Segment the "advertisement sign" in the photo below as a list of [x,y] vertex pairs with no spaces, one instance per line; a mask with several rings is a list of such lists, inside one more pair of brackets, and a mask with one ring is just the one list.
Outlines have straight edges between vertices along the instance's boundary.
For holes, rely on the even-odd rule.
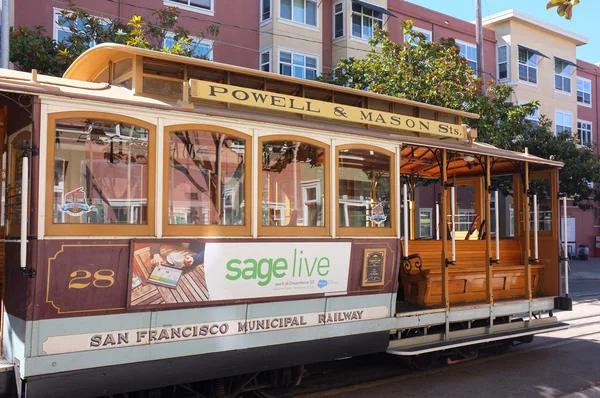
[[202,302],[220,300],[232,300],[322,294],[344,294],[347,290],[350,264],[351,242],[285,242],[209,243],[195,242],[182,244],[164,243],[146,243],[134,242],[133,247],[133,265],[131,285],[130,306]]

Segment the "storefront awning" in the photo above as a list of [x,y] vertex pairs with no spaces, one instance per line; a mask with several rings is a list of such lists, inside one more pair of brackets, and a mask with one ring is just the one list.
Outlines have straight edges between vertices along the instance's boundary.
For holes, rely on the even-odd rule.
[[382,7],[367,3],[363,1],[357,0],[353,0],[354,3],[358,4],[364,8],[369,9],[373,11],[382,13],[387,15],[391,17],[396,17],[396,15],[395,15],[386,9]]

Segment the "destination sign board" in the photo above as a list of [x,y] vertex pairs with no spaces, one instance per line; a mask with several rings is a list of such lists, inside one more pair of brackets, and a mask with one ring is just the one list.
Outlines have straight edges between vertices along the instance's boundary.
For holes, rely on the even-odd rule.
[[376,110],[357,107],[300,97],[210,82],[191,79],[191,96],[198,99],[242,105],[269,110],[286,112],[341,121],[358,123],[412,132],[429,134],[448,138],[463,139],[467,137],[465,128],[461,125],[420,118]]

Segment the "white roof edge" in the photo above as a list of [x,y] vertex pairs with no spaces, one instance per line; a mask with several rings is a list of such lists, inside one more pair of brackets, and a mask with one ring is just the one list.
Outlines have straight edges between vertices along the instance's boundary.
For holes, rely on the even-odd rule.
[[515,9],[509,9],[499,13],[483,18],[482,22],[484,26],[512,19],[517,19],[539,27],[546,30],[557,33],[563,36],[575,41],[580,45],[587,44],[588,42],[588,37],[570,31],[566,29],[530,15]]

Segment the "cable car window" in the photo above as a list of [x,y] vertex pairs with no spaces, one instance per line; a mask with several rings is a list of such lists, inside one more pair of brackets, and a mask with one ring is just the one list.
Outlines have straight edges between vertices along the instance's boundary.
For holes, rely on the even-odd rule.
[[71,118],[57,120],[55,124],[52,211],[52,220],[54,224],[101,224],[148,225],[149,171],[149,129],[132,124],[101,119]]
[[391,168],[392,164],[390,155],[369,149],[341,149],[338,153],[338,167],[339,213],[339,227],[370,228],[392,228],[391,204]]
[[185,131],[170,131],[169,136],[169,160],[167,172],[169,176],[168,182],[169,186],[164,188],[168,191],[168,225],[235,225],[242,226],[246,224],[245,210],[246,206],[246,140],[220,132],[187,130]]
[[261,226],[292,227],[324,227],[326,223],[326,188],[325,181],[326,169],[325,165],[326,151],[323,147],[305,142],[290,140],[279,140],[275,141],[262,141],[261,197],[262,203]]

